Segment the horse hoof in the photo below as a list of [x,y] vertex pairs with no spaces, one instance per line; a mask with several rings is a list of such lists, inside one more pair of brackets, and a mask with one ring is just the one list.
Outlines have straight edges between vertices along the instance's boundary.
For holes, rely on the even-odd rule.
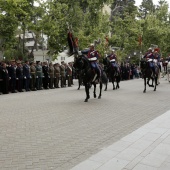
[[88,99],[85,99],[84,102],[88,102]]
[[143,91],[143,93],[146,93],[146,91]]
[[101,96],[99,96],[98,99],[101,99]]
[[76,90],[81,90],[79,88]]
[[106,91],[107,91],[107,89],[103,90]]
[[94,98],[96,98],[96,95],[94,95]]

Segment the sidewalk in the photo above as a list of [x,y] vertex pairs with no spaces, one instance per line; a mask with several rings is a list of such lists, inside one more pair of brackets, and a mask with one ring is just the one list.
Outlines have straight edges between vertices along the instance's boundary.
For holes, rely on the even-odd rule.
[[138,129],[132,133],[126,136],[117,142],[106,148],[104,148],[98,153],[92,156],[83,162],[79,164],[70,170],[170,170],[170,111],[167,112],[153,120],[147,124]]

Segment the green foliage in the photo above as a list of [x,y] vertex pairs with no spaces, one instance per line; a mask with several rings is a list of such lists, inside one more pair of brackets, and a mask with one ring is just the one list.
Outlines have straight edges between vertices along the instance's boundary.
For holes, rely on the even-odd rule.
[[[102,56],[104,56],[105,52],[109,52],[109,48],[105,44],[105,36],[111,34],[109,38],[109,45],[112,47],[118,47],[121,49],[116,52],[120,61],[126,60],[130,55],[132,60],[136,61],[141,50],[143,53],[153,44],[158,45],[161,49],[162,55],[165,56],[170,53],[170,14],[168,10],[168,3],[164,0],[160,0],[157,6],[154,5],[152,0],[144,0],[138,10],[134,0],[90,0],[50,0],[43,3],[39,0],[7,0],[5,1],[0,1],[0,45],[4,45],[5,55],[10,59],[13,55],[13,58],[17,57],[26,58],[28,57],[28,51],[24,48],[25,40],[21,41],[15,36],[19,34],[25,34],[25,31],[31,31],[35,34],[34,38],[35,44],[41,44],[43,47],[43,39],[41,38],[41,34],[47,35],[48,39],[48,43],[49,55],[57,56],[58,52],[63,50],[64,46],[68,46],[67,41],[67,35],[68,27],[72,31],[73,35],[79,39],[79,48],[80,50],[88,47],[90,43],[92,43],[96,40],[100,39],[101,43],[97,45],[97,49]],[[111,20],[109,15],[103,14],[102,9],[105,4],[110,5],[113,11],[112,13]],[[139,36],[142,36],[142,44],[139,46]],[[34,6],[35,2],[39,3],[39,6]],[[138,52],[136,56],[133,55],[134,52]]]

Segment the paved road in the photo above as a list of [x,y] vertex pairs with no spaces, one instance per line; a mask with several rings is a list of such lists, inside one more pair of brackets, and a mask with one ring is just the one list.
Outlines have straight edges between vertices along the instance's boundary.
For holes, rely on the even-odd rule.
[[113,91],[110,83],[107,92],[103,92],[102,99],[93,99],[91,90],[91,98],[88,103],[84,102],[85,96],[84,87],[81,87],[81,91],[77,91],[77,86],[61,89],[46,90],[42,91],[21,93],[5,95],[0,95],[0,170],[23,170],[27,169],[36,170],[68,170],[87,158],[120,139],[148,122],[158,116],[170,109],[169,99],[170,89],[170,84],[163,78],[155,93],[152,88],[147,88],[147,92],[143,94],[143,80],[141,79],[126,81],[121,82],[119,90]]

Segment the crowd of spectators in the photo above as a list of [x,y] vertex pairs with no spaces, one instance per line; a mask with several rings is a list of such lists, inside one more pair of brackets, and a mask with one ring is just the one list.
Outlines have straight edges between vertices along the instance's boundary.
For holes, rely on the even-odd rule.
[[71,62],[67,64],[63,61],[62,60],[61,64],[57,63],[54,64],[45,62],[31,62],[27,61],[23,63],[20,61],[11,60],[10,62],[1,62],[0,65],[0,94],[5,94],[12,93],[33,91],[47,89],[70,87],[73,85],[73,63]]

